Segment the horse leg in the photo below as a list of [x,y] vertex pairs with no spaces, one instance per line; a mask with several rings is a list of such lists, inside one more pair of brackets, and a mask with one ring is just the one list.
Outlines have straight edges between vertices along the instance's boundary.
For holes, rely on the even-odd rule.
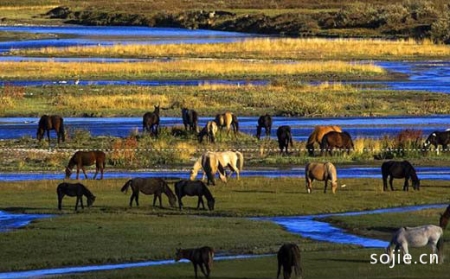
[[181,198],[182,197],[178,197],[179,210],[181,211],[183,206],[183,204]]
[[50,130],[47,130],[47,135],[49,143],[50,141]]
[[205,210],[206,210],[203,199],[201,195],[199,195],[197,209],[198,210],[200,206],[200,204],[202,205],[202,209]]
[[325,179],[324,193],[326,193],[328,183],[328,179]]
[[403,186],[403,191],[408,191],[409,189],[409,183],[408,182],[409,178],[407,177],[405,177],[404,188]]
[[62,199],[64,196],[64,194],[60,193],[62,194],[58,193],[58,209],[61,210],[62,208]]
[[281,264],[279,261],[278,266],[277,275],[277,279],[279,279],[279,277],[281,270]]
[[157,197],[157,195],[155,192],[153,202],[153,208],[155,206]]
[[386,191],[387,189],[387,177],[383,175],[383,179],[382,177],[383,183],[383,191]]
[[206,278],[210,278],[209,277],[207,274],[207,272],[206,274],[202,263],[199,264],[199,265],[202,272],[205,276]]
[[391,175],[389,182],[391,189],[391,191],[394,191],[393,184],[393,179],[394,179]]
[[130,198],[129,205],[131,207],[132,207],[132,203],[134,198],[135,198],[135,193],[133,192]]
[[312,183],[314,179],[313,179],[309,177],[307,177],[306,180],[307,186],[306,184],[307,193],[311,193],[312,191]]
[[83,209],[84,209],[83,200],[83,196],[81,195],[79,199],[80,199],[81,207]]
[[197,264],[193,262],[194,270],[195,274],[195,278],[197,279],[198,278],[197,273]]
[[[88,180],[88,177],[85,170],[84,166],[81,166],[81,170],[82,170],[86,180],[87,178]],[[78,178],[78,171],[77,173],[77,180]]]

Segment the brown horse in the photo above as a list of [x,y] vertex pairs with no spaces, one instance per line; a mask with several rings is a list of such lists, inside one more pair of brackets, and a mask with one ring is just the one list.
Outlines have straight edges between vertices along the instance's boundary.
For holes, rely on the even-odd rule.
[[321,181],[325,181],[324,193],[326,193],[328,181],[329,179],[331,182],[333,195],[335,193],[338,185],[337,182],[337,172],[335,166],[331,162],[321,163],[311,162],[306,165],[305,170],[305,175],[307,192],[310,193],[312,192],[312,182],[315,180]]
[[277,130],[277,136],[280,152],[282,155],[285,149],[285,154],[288,154],[288,149],[289,143],[293,149],[293,141],[292,136],[291,127],[287,125],[282,125],[284,126],[280,126]]
[[348,152],[346,153],[349,154],[350,150],[354,149],[354,145],[350,135],[348,132],[343,132],[331,131],[324,135],[322,139],[321,146],[321,155],[324,155],[324,152],[328,151],[329,155],[332,156],[333,152],[333,150],[337,148]]
[[446,209],[446,210],[442,215],[441,213],[440,222],[440,226],[444,231],[447,226],[448,222],[450,218],[450,204]]
[[316,142],[320,146],[322,142],[323,136],[329,132],[333,131],[342,132],[342,131],[341,127],[337,126],[315,126],[313,131],[308,138],[306,147],[310,156],[314,156],[314,145]]
[[38,125],[37,134],[37,138],[40,142],[44,136],[44,133],[47,132],[48,141],[50,142],[50,130],[55,130],[57,134],[58,140],[58,145],[62,139],[63,143],[65,140],[65,131],[64,126],[63,119],[61,116],[57,115],[43,115],[40,119]]
[[84,209],[83,201],[82,196],[86,196],[87,200],[87,204],[89,208],[94,202],[96,197],[92,194],[92,192],[87,189],[87,187],[80,183],[70,184],[72,183],[62,183],[57,186],[58,208],[60,211],[62,208],[62,200],[65,195],[72,197],[77,197],[75,206],[75,210],[77,210],[78,204],[79,202],[81,206]]
[[201,203],[204,210],[205,208],[204,202],[202,197],[205,196],[209,210],[214,210],[215,202],[215,198],[214,198],[204,182],[201,181],[181,180],[175,183],[175,192],[178,199],[179,209],[182,210],[183,205],[182,201],[182,197],[187,196],[198,196],[197,211],[200,207]]
[[[195,276],[196,279],[198,278],[197,273],[197,266],[199,266],[202,272],[206,278],[209,278],[213,263],[214,253],[214,249],[206,246],[200,248],[184,249],[176,249],[175,261],[177,262],[182,259],[187,259],[192,262],[193,266],[194,266]],[[206,268],[206,273],[205,271]]]
[[85,166],[90,166],[94,164],[96,165],[96,171],[93,179],[95,179],[100,169],[101,175],[101,179],[103,179],[103,172],[105,167],[106,161],[105,157],[106,157],[105,153],[101,151],[77,151],[70,159],[65,171],[66,173],[66,178],[70,178],[71,173],[72,175],[72,170],[74,166],[77,166],[77,172],[76,179],[79,180],[79,170],[81,169],[84,174],[86,179],[88,178],[85,171]]
[[383,163],[381,167],[383,183],[383,191],[387,191],[387,178],[390,177],[389,183],[392,191],[394,191],[393,184],[393,178],[405,178],[403,190],[408,192],[409,184],[408,182],[411,177],[413,187],[416,191],[420,189],[420,181],[418,178],[415,170],[411,163],[405,160],[403,161],[388,161]]
[[265,135],[266,137],[270,137],[271,133],[272,123],[272,117],[268,114],[267,114],[259,117],[258,121],[257,130],[256,136],[258,140],[260,139],[262,131],[262,128],[266,129],[265,130]]
[[235,135],[238,133],[239,129],[239,123],[236,115],[235,115],[231,112],[226,112],[222,114],[217,114],[215,118],[215,122],[216,122],[219,129],[221,129],[226,126],[227,134],[231,133],[230,132],[230,128],[232,127]]
[[160,122],[160,115],[159,117],[160,110],[160,106],[158,105],[159,106],[154,106],[154,111],[145,113],[143,117],[143,130],[148,132],[152,135],[155,135],[155,137],[158,137],[159,132],[160,128],[159,126]]
[[278,265],[277,278],[278,279],[281,271],[281,267],[283,267],[283,279],[290,279],[292,274],[292,267],[294,267],[295,276],[301,278],[302,276],[301,260],[301,256],[299,247],[295,244],[291,243],[288,243],[281,246],[277,254]]
[[155,206],[157,197],[159,200],[160,208],[163,208],[161,198],[162,192],[168,197],[170,205],[175,208],[176,204],[176,198],[174,194],[168,185],[166,181],[161,178],[135,178],[127,181],[120,191],[127,193],[129,187],[131,187],[133,192],[130,198],[129,206],[132,207],[133,198],[135,201],[137,206],[139,206],[139,192],[148,195],[154,195],[153,206]]
[[198,114],[195,110],[184,108],[183,107],[181,111],[183,123],[186,131],[198,132]]

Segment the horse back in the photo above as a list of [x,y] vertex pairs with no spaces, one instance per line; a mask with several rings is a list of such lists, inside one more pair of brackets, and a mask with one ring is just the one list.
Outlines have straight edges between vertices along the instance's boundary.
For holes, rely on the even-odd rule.
[[163,192],[166,185],[166,182],[161,178],[135,178],[132,184],[133,189],[137,191],[138,190],[145,194],[150,195],[150,194],[159,193]]
[[321,163],[310,162],[312,163],[308,163],[305,168],[305,175],[307,179],[315,179],[321,181],[325,180],[327,177],[327,170],[325,164]]

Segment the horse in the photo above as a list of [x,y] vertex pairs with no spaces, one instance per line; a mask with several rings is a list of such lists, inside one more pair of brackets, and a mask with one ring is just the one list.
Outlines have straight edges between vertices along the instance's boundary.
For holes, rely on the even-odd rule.
[[72,197],[77,197],[75,207],[76,211],[78,207],[78,203],[80,203],[82,209],[84,209],[83,201],[82,196],[84,195],[87,199],[87,204],[89,208],[94,202],[96,198],[92,193],[87,187],[80,183],[70,184],[72,183],[61,183],[57,186],[58,208],[60,211],[62,208],[62,200],[65,195]]
[[[206,278],[209,278],[213,263],[214,253],[215,253],[213,248],[206,246],[200,248],[186,249],[180,249],[180,248],[176,250],[175,261],[177,262],[181,259],[187,259],[193,263],[195,274],[195,278],[197,279],[197,266],[199,266],[202,272]],[[204,269],[204,268],[206,269],[206,274]]]
[[235,135],[238,133],[239,129],[239,123],[236,115],[235,115],[231,112],[226,112],[222,114],[217,114],[215,118],[215,122],[221,131],[223,127],[226,127],[227,132],[227,136],[230,132],[230,128],[232,127]]
[[198,132],[198,114],[195,110],[184,108],[183,107],[181,111],[183,123],[186,131],[193,131]]
[[314,156],[314,144],[316,143],[320,145],[322,141],[324,135],[332,131],[342,132],[342,131],[341,127],[337,126],[315,126],[313,131],[308,138],[307,142],[306,147],[310,156]]
[[218,155],[213,152],[206,152],[200,156],[198,160],[194,163],[193,168],[190,173],[190,180],[195,180],[199,170],[203,168],[203,181],[206,175],[208,180],[207,182],[210,186],[210,183],[215,186],[215,181],[214,177],[218,171],[221,181],[225,183],[227,182],[226,173],[223,165],[219,161]]
[[214,210],[215,200],[211,193],[204,182],[200,181],[181,180],[175,183],[175,189],[176,195],[178,199],[179,209],[182,210],[183,205],[182,201],[182,197],[187,196],[198,196],[198,200],[197,209],[198,210],[201,203],[204,210],[205,208],[204,202],[202,196],[206,196],[208,208],[210,211]]
[[[438,252],[438,257],[439,263],[443,263],[443,249],[444,247],[443,230],[441,227],[434,225],[423,225],[425,226],[411,227],[402,227],[393,235],[392,239],[389,244],[386,248],[386,252],[390,257],[390,261],[394,260],[394,250],[398,250],[400,248],[404,255],[409,253],[409,247],[422,247],[428,244],[432,247],[432,253],[435,254]],[[391,248],[395,245],[395,249]]]
[[50,141],[50,130],[54,130],[56,131],[58,140],[57,139],[58,145],[62,139],[63,142],[65,142],[65,135],[64,122],[62,117],[58,115],[43,115],[40,119],[38,125],[37,133],[37,137],[38,141],[41,141],[44,136],[44,133],[47,132],[47,136],[49,143]]
[[272,117],[268,114],[267,114],[259,117],[258,121],[257,130],[256,136],[259,141],[261,136],[261,131],[264,126],[266,138],[267,137],[270,137],[271,133],[272,123]]
[[105,167],[106,161],[105,157],[106,157],[105,153],[101,151],[77,151],[71,158],[65,170],[66,175],[65,178],[68,179],[72,173],[72,170],[75,165],[77,166],[77,172],[76,179],[79,180],[79,174],[80,168],[84,174],[86,179],[88,178],[85,171],[85,166],[92,166],[95,162],[96,170],[95,174],[93,179],[95,179],[100,169],[101,175],[100,181],[103,177],[103,172]]
[[450,130],[445,130],[447,131],[435,131],[430,134],[424,143],[423,146],[424,149],[429,149],[430,145],[434,145],[437,152],[439,155],[438,145],[442,145],[443,151],[447,150],[447,147],[450,142]]
[[148,132],[156,137],[158,137],[160,121],[160,115],[159,117],[160,110],[160,106],[158,105],[159,106],[154,106],[154,111],[145,113],[143,117],[143,130]]
[[131,187],[133,192],[130,198],[129,206],[132,207],[133,198],[135,200],[136,206],[139,206],[139,192],[148,195],[154,195],[153,206],[155,206],[157,197],[159,200],[160,208],[163,208],[161,198],[163,192],[168,198],[169,202],[172,207],[176,207],[176,198],[174,194],[168,185],[166,181],[161,178],[135,178],[127,181],[121,189],[121,192],[127,192],[129,187]]
[[403,190],[408,192],[409,184],[408,182],[411,177],[413,187],[416,191],[420,189],[420,181],[413,166],[412,167],[411,163],[405,160],[406,161],[388,161],[383,163],[381,167],[383,183],[383,191],[387,191],[387,179],[390,175],[390,181],[389,179],[390,186],[392,191],[394,191],[393,184],[393,178],[405,178]]
[[198,135],[198,139],[199,143],[202,143],[203,141],[204,136],[206,136],[208,137],[210,142],[213,143],[215,142],[215,136],[218,130],[218,127],[216,122],[214,121],[208,121],[205,126],[200,132]]
[[308,193],[312,193],[312,182],[315,180],[321,181],[325,181],[324,192],[325,194],[327,189],[329,179],[331,181],[332,191],[334,195],[338,186],[337,181],[337,173],[336,168],[331,162],[321,163],[311,162],[306,165],[305,170],[306,188]]
[[298,276],[302,277],[301,258],[300,249],[296,244],[292,243],[286,243],[281,246],[277,254],[278,265],[277,278],[278,279],[280,274],[281,268],[283,265],[283,279],[290,279],[292,272],[292,267],[294,267],[294,271],[297,278]]
[[[240,171],[242,171],[244,162],[244,158],[242,153],[238,151],[225,151],[221,152],[208,152],[204,154],[198,159],[194,165],[190,175],[190,180],[195,180],[198,173],[199,169],[203,167],[203,176],[202,180],[204,180],[208,173],[202,165],[206,162],[204,156],[211,156],[211,153],[216,156],[219,164],[218,167],[219,172],[219,176],[223,174],[223,175],[231,177],[232,173],[235,172],[238,180],[240,179]],[[231,171],[229,175],[227,175],[225,169],[227,167],[229,167]],[[216,175],[214,174],[218,171],[212,173],[212,175]],[[239,160],[239,165],[237,164]],[[222,166],[223,172],[221,169]]]
[[286,153],[287,155],[288,153],[288,149],[289,143],[293,149],[293,142],[292,138],[291,127],[286,125],[282,125],[284,126],[280,126],[277,130],[277,135],[280,152],[282,155],[283,153],[284,148]]
[[441,215],[439,224],[442,229],[443,229],[444,231],[447,226],[448,222],[450,218],[450,204],[446,209],[446,211],[442,214]]
[[354,145],[350,135],[348,132],[342,132],[333,131],[329,132],[323,136],[320,148],[321,148],[321,155],[325,154],[323,153],[327,151],[328,151],[330,156],[332,156],[334,147],[335,148],[342,149],[346,150],[348,155],[350,152],[350,150],[354,149]]

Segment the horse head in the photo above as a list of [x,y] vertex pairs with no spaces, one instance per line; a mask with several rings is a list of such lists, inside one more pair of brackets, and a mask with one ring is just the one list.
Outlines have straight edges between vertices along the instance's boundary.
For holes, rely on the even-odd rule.
[[262,126],[258,125],[257,127],[256,125],[257,129],[256,137],[259,141],[260,139],[261,134]]
[[65,176],[66,180],[68,177],[69,179],[72,173],[72,170],[68,167],[66,167],[65,170]]
[[425,142],[424,141],[423,146],[425,149],[429,147],[431,144],[436,145],[437,143],[437,135],[434,131],[433,133],[429,135]]
[[95,201],[96,197],[97,196],[91,195],[93,196],[88,197],[87,202],[88,207],[92,206]]
[[45,131],[43,130],[45,129],[39,128],[37,130],[37,137],[38,141],[41,141],[43,137]]
[[418,178],[417,180],[415,179],[413,180],[412,181],[412,185],[414,190],[420,190],[420,181]]
[[155,114],[159,115],[160,111],[160,105],[159,104],[156,106],[154,106],[154,112]]
[[212,198],[211,199],[207,201],[207,205],[210,211],[213,211],[214,210],[215,200],[216,199]]

